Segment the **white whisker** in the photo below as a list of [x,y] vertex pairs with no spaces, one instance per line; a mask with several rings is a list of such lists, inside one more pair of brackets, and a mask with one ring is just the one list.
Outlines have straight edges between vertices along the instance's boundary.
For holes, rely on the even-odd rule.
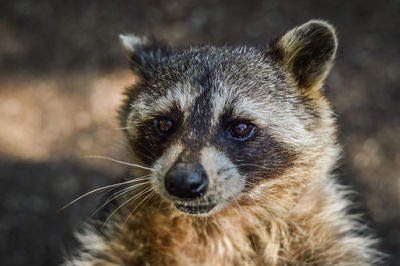
[[252,166],[257,167],[261,169],[268,170],[272,170],[275,168],[268,168],[260,165],[254,164],[240,164],[235,167],[246,166]]
[[155,171],[151,168],[147,167],[137,164],[130,163],[114,159],[109,157],[96,155],[85,155],[84,158],[90,158],[103,159],[111,161],[125,165],[126,165],[143,169],[151,171]]
[[145,204],[144,202],[150,197],[150,198],[155,195],[155,192],[152,190],[150,190],[150,194],[148,195],[137,204],[129,214],[127,218],[125,220],[122,226],[124,226],[128,220],[129,218],[139,206],[143,203],[143,207],[142,205],[143,208]]
[[[78,197],[69,203],[58,210],[57,212],[59,212],[63,210],[81,199],[91,194],[107,189],[112,188],[126,184],[127,184],[140,181],[141,180],[133,179],[131,180],[114,184],[101,187],[90,191]],[[144,175],[143,178],[145,177]]]
[[116,212],[128,203],[151,190],[152,189],[151,187],[133,196],[120,205],[120,206],[111,213],[103,224],[102,229],[105,225]]
[[128,187],[121,190],[115,193],[106,199],[105,203],[103,204],[92,213],[91,216],[92,217],[99,211],[103,208],[108,204],[117,198],[133,190],[145,185],[149,184],[152,181],[145,181],[147,182],[142,182]]

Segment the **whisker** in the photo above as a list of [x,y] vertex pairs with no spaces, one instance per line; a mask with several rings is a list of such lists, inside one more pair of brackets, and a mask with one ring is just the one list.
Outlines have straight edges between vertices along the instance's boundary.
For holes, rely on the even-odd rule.
[[158,211],[159,209],[161,212],[161,207],[164,202],[164,200],[160,199],[160,203],[158,207]]
[[172,207],[169,206],[170,215],[170,219],[172,219],[174,214],[174,208],[176,207],[172,206]]
[[90,217],[92,217],[103,208],[111,202],[117,198],[129,192],[142,186],[146,185],[150,183],[150,181],[146,181],[148,182],[144,182],[133,185],[123,189],[115,193],[106,199],[105,203],[103,204],[99,207],[92,213]]
[[153,159],[157,157],[158,156],[153,155],[153,157],[150,156],[145,154],[142,152],[141,151],[140,156],[141,156],[146,158],[150,160],[151,161],[155,160]]
[[102,229],[105,225],[116,212],[128,203],[151,190],[152,189],[151,187],[133,196],[120,205],[120,206],[111,213],[103,224]]
[[144,207],[145,203],[144,203],[146,200],[147,199],[151,196],[151,197],[155,195],[155,192],[152,190],[148,191],[150,192],[149,195],[148,195],[137,204],[129,214],[122,225],[123,226],[125,225],[129,218],[139,206],[143,203],[142,209]]
[[[113,195],[109,196],[106,200],[110,199],[112,197],[122,191],[132,188],[134,188],[141,185],[142,184],[146,184],[151,183],[151,180],[147,178],[143,178],[145,179],[137,180],[135,181],[139,181],[137,183],[123,189],[119,191],[114,193]],[[139,182],[140,181],[142,182]]]
[[126,165],[143,169],[151,171],[155,171],[151,168],[147,167],[137,164],[134,164],[118,160],[108,157],[104,156],[94,155],[85,155],[84,158],[90,158],[103,159],[118,163],[125,165]]
[[110,185],[104,186],[90,191],[78,197],[69,203],[58,210],[57,212],[59,212],[70,206],[78,201],[83,198],[91,194],[107,189],[112,188],[126,184],[133,183],[133,182],[137,182],[140,180],[133,179],[128,181],[127,181]]
[[252,166],[257,167],[261,169],[268,170],[266,171],[274,170],[274,168],[268,168],[260,165],[254,164],[237,164],[239,165],[234,165],[230,167],[225,167],[218,170],[218,174],[221,174],[226,172],[232,169],[234,169],[238,167],[245,166]]
[[272,170],[275,168],[268,168],[260,165],[254,164],[240,164],[238,165],[237,166],[237,167],[244,166],[252,166],[257,167],[261,169],[268,170]]
[[147,199],[147,201],[142,204],[141,208],[137,210],[137,213],[141,211],[145,206],[147,203],[148,202],[156,195],[156,191],[155,193],[153,189],[151,196],[149,196],[151,197]]

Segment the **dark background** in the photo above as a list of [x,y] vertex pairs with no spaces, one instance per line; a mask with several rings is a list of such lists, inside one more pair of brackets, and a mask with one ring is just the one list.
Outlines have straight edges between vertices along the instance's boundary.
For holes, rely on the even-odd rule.
[[366,221],[381,240],[381,249],[391,256],[389,265],[400,265],[400,48],[400,1],[343,0],[329,1],[230,1],[226,0],[184,1],[108,1],[104,0],[68,1],[1,1],[0,2],[0,265],[54,265],[60,263],[65,250],[74,246],[72,230],[80,226],[95,209],[102,197],[89,197],[61,212],[56,211],[81,194],[97,187],[113,183],[124,169],[108,162],[82,158],[86,153],[124,158],[123,145],[115,116],[122,88],[136,79],[127,71],[127,64],[118,42],[118,33],[150,34],[164,39],[175,46],[183,47],[202,44],[229,45],[244,44],[259,45],[312,18],[324,18],[336,26],[339,38],[339,47],[336,64],[327,81],[326,92],[338,115],[340,142],[344,145],[343,159],[337,173],[342,183],[350,185],[358,192],[356,209],[364,212]]

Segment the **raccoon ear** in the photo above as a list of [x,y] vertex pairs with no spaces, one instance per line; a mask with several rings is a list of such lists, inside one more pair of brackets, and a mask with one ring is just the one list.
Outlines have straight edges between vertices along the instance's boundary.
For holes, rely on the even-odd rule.
[[312,88],[319,89],[329,72],[335,58],[337,47],[337,38],[334,28],[327,22],[319,20],[312,20],[289,31],[281,38],[271,42],[267,47],[267,54],[275,61],[283,66],[290,74],[297,86],[302,89],[308,90]]
[[134,72],[143,76],[151,75],[157,65],[168,56],[171,52],[170,48],[164,43],[147,37],[141,37],[131,34],[126,35],[120,34],[119,36],[121,44],[123,47],[128,57],[129,61],[131,67]]

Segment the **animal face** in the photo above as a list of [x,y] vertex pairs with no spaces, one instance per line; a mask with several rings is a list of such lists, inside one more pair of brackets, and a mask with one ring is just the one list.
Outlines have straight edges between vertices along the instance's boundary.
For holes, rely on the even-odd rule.
[[[140,81],[135,87],[127,90],[127,98],[120,112],[121,124],[125,129],[133,153],[139,161],[153,168],[151,182],[154,189],[166,200],[172,203],[182,212],[191,214],[208,215],[221,210],[248,194],[261,183],[278,178],[291,167],[302,152],[315,142],[315,132],[311,129],[320,115],[305,92],[318,89],[329,68],[336,49],[336,40],[332,28],[324,22],[314,21],[293,30],[265,49],[216,47],[191,48],[186,50],[174,50],[145,39],[132,36],[121,36],[122,41],[129,54],[133,70],[138,74]],[[325,45],[317,44],[323,40]]]

